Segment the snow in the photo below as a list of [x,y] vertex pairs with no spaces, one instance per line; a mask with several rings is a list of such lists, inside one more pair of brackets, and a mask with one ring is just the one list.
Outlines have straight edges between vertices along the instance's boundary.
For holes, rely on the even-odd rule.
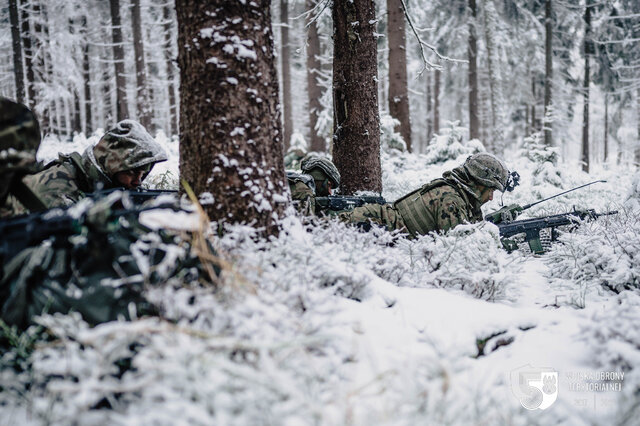
[[[413,241],[377,228],[366,234],[334,220],[309,223],[292,214],[282,220],[280,235],[263,239],[249,226],[227,226],[225,235],[210,238],[224,264],[220,284],[213,288],[194,283],[169,283],[148,289],[147,297],[161,309],[162,317],[107,323],[90,329],[77,315],[43,316],[39,321],[57,340],[38,344],[31,356],[31,373],[0,368],[0,424],[18,423],[83,424],[327,424],[381,425],[456,424],[616,424],[632,415],[638,403],[640,340],[637,325],[640,319],[639,264],[638,176],[627,170],[598,167],[588,176],[530,140],[526,146],[509,152],[505,162],[522,176],[520,187],[502,197],[505,204],[525,204],[599,178],[606,180],[534,207],[522,217],[580,208],[617,209],[619,214],[584,223],[573,232],[564,234],[547,254],[534,256],[524,250],[508,253],[501,248],[495,226],[489,224],[463,225],[443,236],[425,236]],[[470,153],[484,150],[481,144],[456,137],[457,127],[453,122],[422,156],[392,150],[394,134],[383,134],[383,195],[391,201],[461,163]],[[514,371],[526,366],[552,368],[558,372],[558,399],[546,410],[526,411],[512,391]],[[195,229],[199,223],[196,215],[165,210],[145,212],[141,219],[147,226]],[[46,139],[37,157],[52,160],[60,149],[80,151],[97,138],[76,137],[71,144]],[[166,169],[153,170],[151,178],[168,172],[177,176],[177,142],[160,135],[155,138],[171,154]],[[588,384],[615,384],[587,376],[624,372],[619,391],[591,391]],[[201,203],[214,203],[212,194],[201,194]],[[484,210],[499,208],[499,195]],[[133,252],[142,253],[147,242],[140,241]],[[9,365],[11,353],[0,358]]]

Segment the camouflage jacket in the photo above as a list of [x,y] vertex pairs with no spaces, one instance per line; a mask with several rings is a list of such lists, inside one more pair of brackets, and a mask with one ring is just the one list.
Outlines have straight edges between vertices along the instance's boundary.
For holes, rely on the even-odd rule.
[[412,238],[434,231],[439,232],[445,232],[459,224],[468,222],[474,223],[482,220],[480,193],[473,183],[471,179],[461,167],[443,174],[442,178],[432,181],[399,199],[392,205],[377,205],[371,204],[356,208],[352,211],[341,214],[340,218],[345,221],[361,225],[372,222],[380,225],[391,231],[396,230],[409,233]]
[[292,172],[287,172],[287,178],[292,198],[293,204],[297,211],[303,215],[308,216],[315,214],[315,183],[312,177],[308,175]]
[[[130,120],[125,120],[117,124],[117,128],[108,132],[94,147],[88,147],[82,155],[75,153],[68,155],[60,155],[58,159],[47,165],[44,170],[37,174],[26,177],[24,181],[44,202],[48,208],[70,206],[85,196],[85,193],[95,191],[100,186],[105,189],[119,186],[112,179],[116,173],[166,160],[167,158],[161,146],[151,138],[141,125]],[[120,135],[118,131],[127,133]]]

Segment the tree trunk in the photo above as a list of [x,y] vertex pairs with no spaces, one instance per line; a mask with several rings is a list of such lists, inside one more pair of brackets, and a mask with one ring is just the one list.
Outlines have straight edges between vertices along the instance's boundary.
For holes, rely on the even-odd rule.
[[496,30],[497,32],[497,13],[494,5],[493,0],[484,0],[485,10],[484,9],[485,32],[486,45],[491,108],[491,143],[496,154],[503,155],[505,147],[504,134],[505,120],[503,107],[504,103],[502,88],[502,82],[501,69],[499,61]]
[[387,0],[388,23],[387,27],[389,50],[388,58],[389,74],[388,103],[390,115],[401,123],[394,130],[400,133],[406,144],[408,152],[412,152],[410,114],[409,107],[407,73],[407,63],[405,31],[405,19],[402,0]]
[[25,103],[29,108],[33,110],[35,103],[35,93],[34,86],[35,76],[33,66],[33,58],[31,34],[30,23],[30,15],[27,4],[23,4],[21,8],[21,26],[24,63],[26,71],[26,77],[25,81],[26,95]]
[[428,145],[432,137],[433,133],[433,103],[431,83],[431,73],[425,71],[426,89],[426,140]]
[[439,102],[440,90],[441,70],[436,69],[434,73],[434,93],[433,98],[434,102],[433,113],[433,134],[439,134],[440,126]]
[[282,88],[282,103],[284,131],[283,137],[284,147],[284,151],[289,150],[293,129],[291,90],[291,70],[290,62],[291,54],[290,50],[289,29],[288,4],[287,0],[280,0],[281,43]]
[[174,131],[178,131],[178,115],[175,88],[174,65],[172,51],[172,31],[171,8],[168,4],[163,7],[163,18],[164,44],[166,59],[166,73],[168,82],[167,86],[169,103],[169,120],[168,135],[172,135]]
[[334,27],[333,97],[334,105],[334,138],[333,153],[334,161],[341,174],[341,194],[352,194],[361,190],[378,192],[382,191],[380,155],[380,137],[377,80],[377,47],[375,35],[375,5],[373,0],[354,0],[333,2],[332,12]]
[[[34,52],[38,52],[35,57],[38,74],[41,83],[45,85],[50,81],[51,77],[50,63],[48,56],[48,40],[49,40],[46,14],[43,6],[38,2],[33,2],[33,8],[35,41]],[[41,113],[39,121],[43,134],[51,133],[53,127],[52,110],[52,101],[43,99],[40,106]]]
[[113,54],[116,85],[117,121],[124,119],[129,118],[129,114],[127,100],[126,81],[124,61],[124,53],[119,0],[109,0],[110,6],[112,29]]
[[83,69],[84,91],[84,100],[85,122],[84,128],[83,130],[87,136],[93,131],[92,116],[91,82],[90,65],[90,46],[87,28],[87,16],[81,17],[82,33],[84,35],[83,58]]
[[[181,71],[180,122],[180,175],[199,196],[210,218],[219,222],[246,223],[273,233],[277,232],[277,223],[287,205],[287,186],[284,169],[281,125],[278,104],[278,83],[271,26],[270,0],[255,0],[246,3],[211,0],[203,4],[200,0],[176,0],[178,24],[178,60]],[[239,40],[235,46],[229,44],[229,40]]]
[[[634,154],[634,162],[636,166],[640,166],[640,89],[637,89],[636,94],[636,105],[637,111],[636,109],[637,123],[638,128],[637,131],[637,140],[635,145]],[[622,152],[622,149],[619,150]]]
[[606,163],[608,159],[608,155],[609,135],[608,136],[609,131],[608,104],[609,104],[608,99],[608,95],[609,94],[605,93],[604,100],[604,162]]
[[582,138],[582,155],[581,153],[582,170],[588,173],[590,164],[589,159],[589,103],[590,69],[591,39],[591,8],[588,3],[589,0],[586,0],[587,4],[586,5],[584,18],[585,24],[585,33],[583,47],[585,65],[583,87],[583,115]]
[[553,34],[552,29],[552,0],[546,0],[545,11],[545,80],[544,103],[544,116],[543,120],[544,128],[544,141],[547,146],[553,146],[552,131],[551,111],[552,105],[552,80],[553,76],[552,61],[553,57],[552,42],[552,38]]
[[[317,80],[319,72],[321,71],[321,65],[318,58],[321,53],[320,42],[318,32],[318,28],[315,22],[310,22],[314,17],[310,14],[306,17],[308,32],[307,55],[307,77],[309,104],[310,151],[321,152],[326,151],[326,144],[324,140],[318,133],[316,128],[318,117],[322,108],[320,101],[322,94],[322,89]],[[317,4],[318,0],[306,0],[306,7],[308,11],[312,10]]]
[[25,94],[24,75],[22,57],[22,48],[18,10],[17,0],[9,0],[9,10],[11,31],[13,55],[14,75],[16,91],[16,100],[21,103],[24,103],[25,99]]
[[536,133],[538,131],[538,127],[536,113],[537,94],[536,89],[536,82],[535,77],[532,77],[531,86],[532,95],[531,114],[531,125],[532,133]]
[[469,64],[468,69],[469,101],[469,135],[470,139],[475,139],[479,138],[478,96],[477,63],[477,45],[476,26],[477,8],[475,0],[468,0],[469,15],[468,26],[469,33],[468,40],[468,58]]
[[132,29],[135,60],[136,80],[136,90],[137,114],[139,122],[147,129],[150,129],[151,123],[151,101],[146,80],[146,71],[144,53],[144,43],[141,28],[141,19],[140,0],[132,0]]

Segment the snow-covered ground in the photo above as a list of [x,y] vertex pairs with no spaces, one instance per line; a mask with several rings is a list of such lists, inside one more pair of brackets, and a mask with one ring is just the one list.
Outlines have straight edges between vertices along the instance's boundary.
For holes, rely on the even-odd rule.
[[[256,237],[253,228],[234,225],[223,237],[212,239],[220,255],[229,262],[216,289],[170,283],[150,290],[148,296],[163,311],[162,317],[104,324],[91,329],[75,315],[41,318],[56,340],[38,343],[28,374],[4,367],[0,372],[0,424],[213,424],[352,425],[481,424],[548,425],[637,424],[640,407],[640,293],[640,211],[640,180],[633,170],[599,167],[588,176],[575,165],[554,162],[554,153],[529,140],[526,148],[507,153],[507,164],[521,174],[521,185],[503,197],[504,204],[525,204],[598,178],[607,180],[534,207],[529,216],[583,208],[620,211],[618,215],[599,219],[561,237],[562,241],[542,256],[502,250],[495,225],[483,224],[461,226],[444,236],[426,236],[414,241],[378,229],[366,234],[332,220],[309,225],[293,215],[284,219],[280,236],[267,240]],[[424,155],[383,152],[383,195],[391,201],[462,162],[478,145],[439,141]],[[46,141],[39,154],[42,160],[54,159],[58,151],[80,150],[96,137],[65,144]],[[172,158],[152,173],[151,179],[168,171],[177,176],[177,142],[157,136]],[[520,404],[546,405],[546,409],[527,410]],[[500,195],[486,207],[485,212],[499,207]],[[450,150],[444,159],[435,151]]]

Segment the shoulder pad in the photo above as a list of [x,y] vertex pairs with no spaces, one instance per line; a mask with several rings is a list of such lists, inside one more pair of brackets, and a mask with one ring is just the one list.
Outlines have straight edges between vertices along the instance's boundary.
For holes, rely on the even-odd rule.
[[286,171],[287,177],[289,185],[294,184],[297,182],[301,182],[308,186],[315,192],[316,188],[315,185],[315,181],[312,176],[305,174],[295,172],[291,171]]

